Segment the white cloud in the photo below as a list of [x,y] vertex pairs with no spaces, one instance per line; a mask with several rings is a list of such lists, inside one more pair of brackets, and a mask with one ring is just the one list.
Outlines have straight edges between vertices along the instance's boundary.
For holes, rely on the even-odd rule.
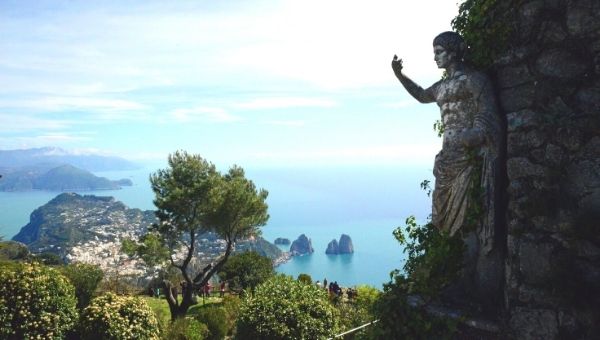
[[244,109],[270,109],[293,108],[307,107],[320,108],[328,108],[337,106],[336,102],[330,99],[322,98],[287,97],[273,97],[269,98],[258,98],[250,101],[234,104],[233,107]]
[[356,164],[389,163],[431,163],[433,158],[440,148],[438,144],[433,143],[431,144],[410,144],[390,146],[350,147],[343,147],[335,148],[291,150],[267,152],[260,152],[252,154],[251,157],[258,161],[267,162],[275,164],[291,164],[312,162],[322,164]]
[[265,121],[264,124],[269,125],[287,127],[302,127],[306,125],[306,122],[302,120],[272,120],[270,121]]
[[0,107],[9,108],[22,108],[33,109],[41,111],[85,110],[96,111],[125,111],[140,110],[147,107],[131,100],[126,100],[106,98],[90,97],[46,96],[28,100],[0,100]]
[[71,121],[64,120],[48,119],[39,118],[34,116],[30,116],[22,114],[0,114],[0,120],[3,124],[0,124],[0,132],[11,132],[9,133],[41,130],[57,130],[64,129],[72,125]]
[[49,145],[69,145],[91,140],[92,139],[88,136],[57,132],[58,133],[49,133],[37,135],[25,136],[20,136],[8,138],[0,138],[0,144],[5,149],[17,149],[41,147],[46,147]]
[[217,123],[228,123],[240,121],[241,119],[240,117],[233,115],[229,113],[225,110],[221,108],[215,107],[197,107],[195,108],[183,108],[177,109],[171,112],[171,116],[176,120],[180,122],[201,121],[205,121]]

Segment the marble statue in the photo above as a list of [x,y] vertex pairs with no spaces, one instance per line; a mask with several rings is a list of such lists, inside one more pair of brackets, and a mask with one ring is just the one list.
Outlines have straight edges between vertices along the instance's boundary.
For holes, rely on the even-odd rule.
[[[409,94],[422,103],[436,102],[440,109],[443,132],[443,149],[436,155],[434,167],[435,185],[433,193],[432,222],[437,228],[449,231],[450,235],[475,231],[479,242],[479,248],[488,251],[492,250],[496,229],[496,181],[498,174],[498,160],[501,142],[501,125],[494,95],[490,80],[486,75],[469,67],[463,60],[466,47],[462,37],[454,32],[445,32],[438,35],[433,42],[434,59],[438,67],[446,70],[446,76],[426,89],[422,88],[404,74],[402,60],[395,56],[392,62],[393,71]],[[480,208],[474,224],[472,220],[475,204]]]

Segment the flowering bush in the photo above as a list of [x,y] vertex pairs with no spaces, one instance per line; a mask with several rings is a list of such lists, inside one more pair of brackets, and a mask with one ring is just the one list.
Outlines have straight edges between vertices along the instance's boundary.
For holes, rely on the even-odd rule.
[[73,286],[57,271],[39,264],[18,264],[13,266],[0,268],[0,338],[31,339],[57,339],[64,338],[66,334],[75,324],[77,320],[76,302]]
[[308,285],[295,280],[288,276],[279,275],[270,279],[257,287],[255,293],[245,298],[242,303],[238,320],[237,339],[320,339],[330,337],[337,331],[337,323],[338,317],[337,310],[330,304],[326,292],[315,285]]
[[80,335],[84,339],[158,339],[159,335],[158,323],[152,310],[142,299],[128,296],[119,296],[112,293],[108,293],[92,300],[88,307],[83,310],[80,321]]

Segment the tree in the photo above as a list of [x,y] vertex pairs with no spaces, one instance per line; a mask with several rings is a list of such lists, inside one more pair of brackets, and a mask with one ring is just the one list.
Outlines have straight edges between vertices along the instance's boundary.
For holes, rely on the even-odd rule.
[[103,272],[98,265],[79,263],[67,265],[61,268],[63,275],[67,277],[75,289],[75,295],[77,298],[77,306],[80,310],[86,307],[89,303],[96,289],[103,278]]
[[275,274],[272,261],[268,258],[253,251],[248,251],[240,254],[234,254],[223,266],[218,274],[221,280],[228,281],[230,289],[249,289],[253,292],[257,285],[265,281]]
[[[233,165],[225,175],[218,172],[215,166],[198,155],[191,155],[183,151],[178,151],[168,157],[169,167],[158,171],[150,176],[150,180],[155,196],[154,203],[157,208],[156,215],[159,221],[150,228],[149,235],[143,237],[137,247],[129,247],[129,253],[138,253],[150,266],[160,262],[166,253],[168,263],[180,271],[186,286],[194,289],[183,289],[180,302],[173,293],[174,288],[170,281],[163,280],[167,300],[170,308],[172,319],[183,317],[193,302],[192,294],[193,290],[206,284],[214,274],[218,272],[228,259],[232,252],[236,241],[258,234],[260,226],[265,225],[268,219],[266,199],[268,194],[265,190],[258,190],[252,181],[245,178],[245,174],[242,168]],[[199,235],[209,231],[215,232],[226,243],[224,253],[203,269],[193,270],[190,264],[196,254],[196,243]]]
[[332,337],[338,329],[338,320],[337,311],[334,306],[330,303],[326,292],[315,285],[307,285],[288,276],[279,275],[270,279],[256,288],[255,294],[249,295],[243,300],[237,324],[237,339],[320,339]]

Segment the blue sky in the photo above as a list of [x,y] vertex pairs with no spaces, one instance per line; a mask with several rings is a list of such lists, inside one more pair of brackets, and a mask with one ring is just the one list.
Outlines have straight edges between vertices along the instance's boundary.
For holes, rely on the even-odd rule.
[[106,153],[141,161],[165,160],[167,153],[180,149],[199,154],[216,163],[258,166],[311,164],[318,165],[360,164],[431,164],[441,144],[431,126],[439,116],[438,106],[419,104],[404,91],[391,70],[390,61],[395,53],[404,58],[405,72],[425,88],[441,76],[433,61],[431,42],[435,35],[450,28],[450,22],[457,12],[456,2],[451,0],[391,1],[327,1],[323,0],[257,1],[2,1],[0,5],[0,149],[56,146],[71,150]]

